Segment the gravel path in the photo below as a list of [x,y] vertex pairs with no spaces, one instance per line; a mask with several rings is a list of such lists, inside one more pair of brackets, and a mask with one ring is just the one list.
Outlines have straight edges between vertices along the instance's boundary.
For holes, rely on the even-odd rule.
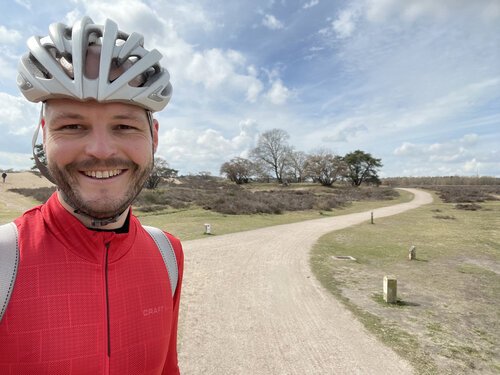
[[[25,211],[39,204],[33,199],[12,192],[7,190],[14,188],[33,188],[54,186],[49,181],[44,178],[40,178],[29,172],[17,172],[15,173],[9,173],[4,184],[0,179],[0,224],[7,222],[22,214]],[[1,218],[5,212],[12,213],[12,217],[7,218]]]
[[[309,265],[309,251],[319,237],[329,232],[370,220],[370,211],[279,226],[184,242],[186,263],[180,326],[179,359],[183,375],[196,374],[249,374],[253,375],[266,374],[413,374],[411,366],[369,334],[359,322],[332,296],[319,283],[312,274]],[[373,210],[375,219],[400,213],[431,202],[431,195],[422,191],[407,189],[416,196],[411,202]]]

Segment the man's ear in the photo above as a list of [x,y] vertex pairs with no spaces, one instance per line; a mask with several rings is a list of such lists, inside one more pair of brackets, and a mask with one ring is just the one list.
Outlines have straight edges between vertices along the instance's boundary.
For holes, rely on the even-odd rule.
[[153,152],[156,153],[158,145],[158,139],[159,123],[157,119],[153,119]]

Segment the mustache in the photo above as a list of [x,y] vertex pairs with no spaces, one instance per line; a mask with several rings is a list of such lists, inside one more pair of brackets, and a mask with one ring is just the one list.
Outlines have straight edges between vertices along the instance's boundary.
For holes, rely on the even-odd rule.
[[134,169],[138,167],[137,164],[127,159],[115,158],[110,158],[105,160],[94,158],[90,158],[85,160],[72,162],[66,166],[66,169],[77,170],[82,170],[105,169]]

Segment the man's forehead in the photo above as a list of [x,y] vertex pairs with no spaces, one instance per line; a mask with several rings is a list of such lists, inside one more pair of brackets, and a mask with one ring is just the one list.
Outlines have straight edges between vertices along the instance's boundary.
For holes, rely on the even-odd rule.
[[116,119],[133,119],[142,121],[147,120],[147,115],[146,110],[140,107],[119,102],[114,103],[110,102],[104,103],[100,103],[94,100],[84,101],[80,101],[69,99],[50,99],[44,105],[44,114],[52,119],[65,117],[70,118],[79,118],[81,119],[94,116],[97,112],[100,114],[105,114],[111,118]]

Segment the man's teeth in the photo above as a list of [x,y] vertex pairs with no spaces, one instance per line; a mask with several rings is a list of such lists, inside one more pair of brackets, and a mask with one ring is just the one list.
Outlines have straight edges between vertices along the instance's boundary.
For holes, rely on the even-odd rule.
[[116,169],[115,170],[103,171],[84,171],[84,174],[89,177],[100,179],[108,178],[113,177],[120,174],[122,170]]

